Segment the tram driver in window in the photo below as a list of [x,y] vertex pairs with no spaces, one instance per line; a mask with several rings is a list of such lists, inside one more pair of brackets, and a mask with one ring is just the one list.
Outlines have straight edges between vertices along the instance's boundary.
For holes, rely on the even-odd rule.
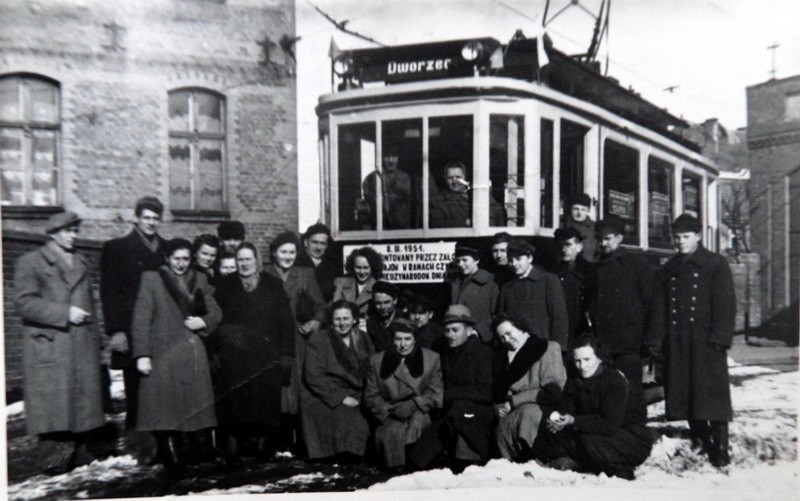
[[362,187],[365,199],[373,216],[372,221],[376,221],[376,178],[380,178],[381,182],[383,213],[383,229],[403,229],[411,227],[412,204],[413,200],[411,178],[407,172],[399,168],[399,146],[388,142],[383,145],[382,160],[382,171],[374,171],[367,176],[362,183]]
[[589,194],[581,193],[568,198],[568,211],[564,218],[564,222],[563,226],[567,228],[573,228],[579,231],[581,235],[582,250],[581,254],[585,260],[591,263],[595,262],[597,242],[595,238],[595,221],[590,217],[591,203],[592,203]]
[[[459,161],[453,161],[446,164],[443,170],[445,184],[444,189],[436,193],[431,193],[430,198],[429,227],[434,228],[457,227],[472,227],[470,184],[467,180],[467,170],[465,164]],[[490,222],[492,226],[504,226],[504,220],[502,208],[498,202],[490,196],[490,203],[491,207]]]

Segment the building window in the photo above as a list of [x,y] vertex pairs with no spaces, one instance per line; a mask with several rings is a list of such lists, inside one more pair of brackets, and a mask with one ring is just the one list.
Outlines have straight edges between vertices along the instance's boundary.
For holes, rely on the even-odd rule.
[[216,211],[224,210],[223,188],[225,163],[225,103],[223,97],[210,91],[198,89],[184,89],[169,92],[169,114],[170,202],[171,210]]
[[794,92],[796,93],[791,93],[786,96],[785,105],[785,120],[800,120],[800,92]]
[[0,165],[3,206],[55,206],[57,202],[58,170],[58,148],[60,125],[59,85],[55,82],[34,76],[17,75],[0,78]]
[[637,193],[639,182],[639,151],[607,139],[605,142],[604,155],[603,189],[604,203],[603,217],[616,216],[622,220],[625,226],[624,243],[632,245],[639,245],[639,200]]

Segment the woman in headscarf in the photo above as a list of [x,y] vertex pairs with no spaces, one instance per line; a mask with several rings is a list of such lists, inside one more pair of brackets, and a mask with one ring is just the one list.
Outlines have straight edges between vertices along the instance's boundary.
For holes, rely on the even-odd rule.
[[217,375],[217,412],[220,429],[227,440],[226,455],[228,461],[237,461],[241,438],[256,438],[258,454],[266,455],[272,442],[271,431],[279,429],[281,424],[281,388],[289,383],[294,353],[294,337],[295,325],[289,298],[280,280],[262,271],[257,250],[253,244],[245,242],[236,250],[237,273],[221,278],[215,296],[224,314],[218,331],[217,350],[220,365]]
[[501,456],[509,460],[523,461],[531,458],[533,446],[543,414],[542,406],[547,408],[555,403],[566,381],[566,373],[562,360],[560,345],[556,342],[548,341],[531,333],[532,329],[526,319],[518,314],[511,313],[504,315],[498,315],[493,322],[493,328],[504,349],[499,349],[495,354],[493,366],[493,395],[495,414],[498,420],[495,432],[496,443]]
[[591,335],[584,335],[577,338],[572,344],[572,357],[575,364],[577,375],[571,377],[565,387],[562,397],[555,410],[548,415],[546,423],[547,431],[543,432],[534,449],[537,457],[549,461],[550,466],[563,470],[567,469],[602,473],[630,480],[634,480],[634,468],[643,463],[649,455],[653,441],[652,433],[637,418],[636,406],[628,397],[628,382],[622,373],[606,364],[603,350],[597,339]]
[[359,309],[361,318],[365,318],[372,298],[372,287],[383,275],[383,263],[381,255],[371,247],[362,247],[352,251],[345,261],[346,276],[337,278],[334,282],[335,288],[333,299],[334,301],[342,299],[355,303]]
[[137,422],[137,430],[155,432],[168,473],[180,474],[182,462],[178,456],[176,446],[177,432],[190,432],[216,426],[213,392],[205,347],[199,336],[206,336],[215,329],[221,315],[206,276],[190,268],[192,244],[185,239],[173,239],[166,243],[167,262],[157,270],[143,273],[132,319],[132,356],[141,375]]
[[375,352],[368,335],[356,327],[359,316],[358,308],[354,303],[344,300],[339,300],[332,303],[330,325],[327,329],[313,333],[309,339],[303,374],[304,384],[309,391],[301,393],[301,414],[303,434],[310,459],[328,458],[335,455],[360,457],[364,455],[369,433],[369,427],[360,405],[370,358]]
[[408,320],[400,319],[392,322],[393,340],[391,347],[371,357],[364,394],[364,404],[371,415],[378,423],[374,438],[376,453],[381,458],[383,466],[389,469],[402,468],[406,462],[406,448],[414,444],[431,423],[430,411],[443,407],[443,382],[439,355],[416,344],[416,330]]

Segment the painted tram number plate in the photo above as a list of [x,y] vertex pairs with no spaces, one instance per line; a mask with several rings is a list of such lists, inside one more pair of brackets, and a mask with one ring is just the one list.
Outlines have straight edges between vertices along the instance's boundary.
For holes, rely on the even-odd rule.
[[456,242],[404,242],[402,243],[350,245],[345,245],[343,249],[344,260],[355,249],[367,246],[371,247],[382,255],[384,265],[383,280],[395,283],[440,283],[445,279],[447,268],[453,257]]

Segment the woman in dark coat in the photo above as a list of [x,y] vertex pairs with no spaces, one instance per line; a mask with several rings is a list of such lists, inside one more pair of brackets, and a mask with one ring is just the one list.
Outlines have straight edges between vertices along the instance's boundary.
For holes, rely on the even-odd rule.
[[598,342],[592,335],[585,335],[575,339],[572,354],[578,374],[568,381],[556,410],[549,414],[546,423],[547,429],[536,444],[534,452],[537,457],[549,461],[551,466],[561,469],[580,469],[619,477],[630,480],[634,480],[634,468],[644,462],[649,455],[652,445],[652,435],[645,426],[637,422],[636,407],[628,398],[628,384],[621,372],[605,365]]
[[183,239],[173,239],[166,244],[167,263],[157,270],[143,273],[132,321],[132,354],[141,375],[137,421],[137,430],[156,432],[162,454],[169,471],[180,471],[175,443],[176,432],[189,432],[217,426],[213,392],[205,348],[200,336],[206,336],[215,329],[221,314],[205,275],[191,270],[191,243]]
[[560,346],[556,341],[548,341],[530,333],[532,328],[521,314],[498,315],[493,323],[495,331],[504,348],[496,351],[493,366],[493,396],[498,423],[495,432],[496,443],[502,457],[517,461],[529,459],[545,409],[556,400],[566,381],[566,371],[563,364]]
[[303,434],[310,459],[324,458],[340,454],[363,456],[369,433],[369,427],[360,407],[370,356],[374,355],[374,349],[368,336],[356,327],[359,315],[357,306],[349,301],[339,300],[331,305],[331,325],[326,329],[314,333],[309,337],[303,375],[305,386],[309,391],[301,393],[301,415]]
[[383,263],[380,254],[370,247],[362,247],[351,252],[345,263],[346,276],[337,278],[334,283],[335,284],[334,301],[342,299],[355,303],[359,309],[361,318],[365,319],[372,297],[372,287],[382,277],[383,269]]
[[222,278],[215,294],[223,315],[217,335],[219,367],[216,384],[218,422],[223,433],[227,438],[227,452],[229,460],[237,459],[239,440],[247,435],[257,437],[259,453],[265,453],[265,443],[270,433],[281,425],[281,388],[289,383],[293,363],[295,323],[291,313],[290,301],[280,280],[261,271],[259,258],[255,246],[245,242],[236,250],[237,273]]

